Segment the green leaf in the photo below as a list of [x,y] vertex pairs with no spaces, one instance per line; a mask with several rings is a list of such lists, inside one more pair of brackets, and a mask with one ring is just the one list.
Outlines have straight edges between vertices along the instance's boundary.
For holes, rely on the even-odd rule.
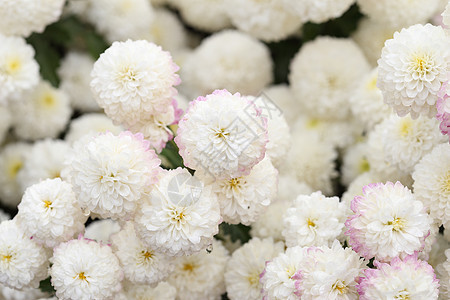
[[251,238],[250,233],[249,233],[251,228],[242,224],[233,225],[224,222],[219,225],[220,231],[224,233],[225,234],[230,236],[232,242],[235,242],[239,240],[242,244],[247,243]]
[[46,278],[46,279],[41,281],[39,285],[39,289],[43,292],[52,294],[52,295],[56,292],[51,284],[50,277]]

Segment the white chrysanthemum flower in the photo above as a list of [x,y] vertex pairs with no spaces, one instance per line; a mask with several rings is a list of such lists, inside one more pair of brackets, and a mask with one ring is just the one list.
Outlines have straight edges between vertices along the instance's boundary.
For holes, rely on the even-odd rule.
[[439,128],[439,121],[425,117],[421,117],[415,120],[408,116],[401,118],[395,115],[380,124],[382,128],[382,140],[377,142],[383,144],[385,160],[397,168],[405,173],[412,173],[414,167],[422,157],[431,151],[433,147],[447,140],[445,136],[441,135]]
[[381,52],[386,40],[392,39],[394,34],[397,30],[401,29],[401,27],[395,27],[386,23],[381,22],[368,18],[363,18],[358,24],[357,30],[353,33],[352,38],[358,45],[364,53],[369,63],[373,66],[377,66],[377,61],[381,56]]
[[118,222],[110,219],[104,219],[102,220],[98,220],[89,224],[86,228],[84,236],[85,238],[95,240],[104,244],[111,244],[111,238],[110,238],[113,234],[117,233],[122,229]]
[[134,220],[137,235],[144,243],[156,251],[163,252],[171,256],[189,255],[206,248],[212,241],[214,235],[218,233],[218,225],[220,221],[220,211],[217,199],[210,187],[204,187],[202,183],[190,175],[187,169],[178,168],[164,173],[152,191],[148,200],[143,201]]
[[341,233],[344,227],[345,215],[346,212],[344,204],[339,202],[339,197],[326,197],[319,191],[308,195],[299,195],[293,202],[293,203],[283,216],[283,220],[284,228],[282,233],[285,238],[287,247],[302,246],[315,246],[330,245]]
[[315,40],[304,45],[291,62],[289,78],[295,97],[308,114],[313,117],[322,118],[328,120],[346,120],[350,112],[350,106],[349,99],[358,80],[367,73],[370,69],[368,62],[359,48],[351,39],[342,39],[327,37],[320,37]]
[[155,251],[152,247],[148,247],[143,244],[136,235],[134,227],[131,222],[127,222],[119,233],[115,234],[111,237],[112,247],[114,253],[119,259],[126,279],[135,284],[147,284],[155,287],[158,282],[165,280],[174,269],[172,258],[167,256],[163,253]]
[[0,7],[2,7],[0,14],[0,33],[8,35],[15,35],[27,37],[33,32],[41,33],[47,25],[58,20],[62,12],[65,1],[63,0],[39,0],[31,2],[24,0],[11,1],[7,0],[2,0],[0,3]]
[[445,252],[446,261],[437,266],[436,270],[439,276],[440,282],[440,297],[443,299],[449,299],[450,297],[450,249],[447,249]]
[[118,259],[113,253],[110,246],[100,244],[94,241],[87,240],[80,237],[79,239],[63,243],[54,249],[53,256],[51,260],[52,264],[50,271],[52,286],[55,288],[58,299],[110,299],[117,292],[121,290],[121,282],[123,275]]
[[446,29],[450,28],[450,4],[446,1],[448,0],[443,0],[443,1],[447,2],[445,8],[443,12],[442,10],[442,23],[448,28]]
[[219,31],[231,26],[231,24],[226,9],[228,5],[228,0],[216,0],[212,1],[208,0],[167,0],[173,5],[178,8],[182,17],[185,22],[194,27],[204,31],[211,32]]
[[8,107],[3,105],[4,104],[0,104],[0,143],[4,143],[3,142],[7,135],[9,129],[10,129],[12,122],[12,116],[10,111]]
[[240,223],[247,225],[257,220],[260,214],[264,212],[265,208],[269,205],[276,195],[277,189],[277,178],[278,172],[272,164],[269,158],[265,158],[253,167],[249,175],[219,180],[212,183],[212,189],[217,196],[221,211],[221,215],[224,221],[231,224],[236,224]]
[[307,259],[307,247],[302,248],[298,246],[296,247],[287,248],[286,252],[280,254],[267,264],[266,267],[261,275],[261,281],[263,289],[262,293],[266,297],[262,299],[285,300],[294,300],[299,299],[300,295],[295,282],[299,279],[299,273],[301,265]]
[[390,116],[393,112],[391,107],[384,103],[382,92],[378,89],[377,85],[378,70],[376,67],[374,70],[362,78],[359,83],[352,96],[349,98],[351,111],[353,115],[363,126],[366,131],[370,131],[378,124]]
[[232,30],[227,30],[215,34],[203,40],[200,46],[188,57],[182,70],[181,76],[186,86],[191,90],[188,95],[193,98],[210,93],[217,89],[221,89],[225,88],[231,92],[238,92],[247,95],[256,95],[267,85],[272,81],[272,62],[268,48],[263,43],[244,33]]
[[156,44],[160,46],[164,49],[168,51],[174,51],[188,47],[187,46],[187,33],[183,25],[179,19],[174,13],[167,9],[163,8],[155,9],[155,13],[150,27],[147,32],[141,37]]
[[156,287],[152,287],[149,285],[132,285],[128,283],[124,287],[124,291],[120,292],[122,293],[121,297],[116,295],[115,300],[176,300],[177,292],[175,287],[166,282],[160,282]]
[[293,136],[291,149],[288,153],[285,164],[290,173],[299,181],[307,184],[314,190],[320,190],[326,195],[332,194],[332,179],[337,175],[334,162],[337,157],[337,153],[331,144],[320,140],[318,136],[307,132],[296,132]]
[[450,145],[447,143],[435,147],[432,151],[421,159],[419,163],[415,166],[414,173],[412,174],[414,181],[413,187],[415,196],[424,203],[425,206],[430,210],[430,214],[434,221],[440,225],[450,222],[450,209],[449,205],[450,193]]
[[17,178],[23,191],[28,187],[42,180],[49,178],[56,178],[61,176],[61,172],[64,166],[64,162],[69,151],[70,151],[70,147],[66,142],[59,140],[53,140],[47,139],[34,143],[29,151],[25,153],[23,167],[18,171]]
[[[6,286],[1,285],[0,288],[0,298],[3,300],[28,300],[33,299],[46,300],[49,295],[50,294],[46,293],[42,292],[39,288],[25,288],[21,290],[10,288]],[[54,299],[52,298],[48,298],[49,300],[53,300]],[[57,300],[56,297],[54,300]]]
[[80,207],[70,184],[62,181],[59,177],[55,179],[48,179],[27,188],[18,207],[19,212],[16,217],[18,223],[28,236],[33,236],[36,242],[50,248],[52,248],[75,237],[84,230],[84,224],[88,218],[83,213]]
[[292,126],[297,118],[301,112],[301,107],[297,103],[293,94],[289,86],[285,84],[276,85],[270,86],[264,89],[261,95],[268,98],[279,107],[289,125]]
[[122,218],[134,214],[137,203],[145,198],[153,183],[157,182],[157,176],[160,171],[160,161],[154,151],[149,149],[149,143],[143,139],[141,134],[134,135],[126,131],[116,136],[109,132],[95,137],[88,137],[76,143],[66,163],[68,175],[79,200],[81,207],[87,209],[103,218]]
[[421,115],[432,117],[436,114],[435,106],[442,83],[447,80],[447,70],[450,65],[450,42],[444,29],[429,24],[423,25],[417,24],[394,34],[394,38],[386,41],[381,57],[378,63],[378,81],[377,85],[383,93],[385,103],[393,107],[399,116],[406,116],[409,112],[414,119]]
[[419,23],[424,23],[430,19],[434,14],[440,0],[399,0],[395,1],[387,0],[357,0],[357,3],[362,13],[374,20],[376,20],[381,23],[388,24],[399,28],[408,26]]
[[386,184],[378,183],[373,183],[368,185],[363,188],[363,196],[357,196],[352,200],[351,207],[353,214],[349,216],[345,224],[348,229],[345,235],[349,236],[349,243],[354,250],[367,259],[375,258],[380,261],[389,261],[396,257],[414,254],[415,251],[421,251],[424,246],[424,241],[430,231],[432,220],[426,212],[426,210],[421,201],[416,200],[410,190],[399,182],[396,183],[388,182]]
[[301,299],[309,300],[316,299],[356,300],[359,299],[357,288],[356,288],[358,277],[362,276],[365,268],[365,262],[360,256],[349,247],[344,249],[336,239],[331,247],[313,247],[308,250],[308,257],[301,265],[299,285],[300,289]]
[[310,21],[314,23],[322,23],[332,19],[340,17],[343,13],[349,9],[352,4],[354,4],[355,0],[343,0],[339,1],[329,0],[305,0],[301,1],[295,0],[285,0],[281,2],[283,2],[286,10],[290,10],[306,21]]
[[253,300],[258,300],[262,298],[261,291],[262,287],[260,283],[260,275],[264,270],[266,262],[271,260],[280,253],[284,251],[284,246],[282,242],[273,243],[275,242],[271,239],[267,239],[261,240],[258,238],[254,238],[235,251],[227,264],[227,267],[225,273],[225,279],[227,295],[231,300],[238,300],[242,299]]
[[39,282],[48,276],[49,254],[44,248],[36,243],[29,235],[25,235],[23,231],[15,221],[3,221],[0,225],[0,283],[12,288],[19,289],[29,287],[38,288]]
[[267,140],[267,132],[265,118],[261,117],[261,111],[253,104],[237,93],[233,95],[225,90],[218,90],[204,97],[200,97],[191,103],[187,112],[179,123],[178,134],[175,139],[186,166],[197,171],[196,175],[200,175],[202,179],[223,179],[236,178],[248,174],[253,166],[263,159]]
[[277,41],[287,38],[291,34],[297,31],[306,20],[303,16],[298,14],[290,8],[285,6],[281,1],[273,0],[256,1],[254,0],[233,0],[227,2],[227,11],[233,25],[240,30],[266,42]]
[[23,143],[10,143],[3,148],[0,154],[0,186],[2,187],[0,190],[0,197],[2,204],[6,205],[9,207],[15,207],[19,204],[23,192],[18,179],[18,173],[23,168],[26,154],[30,149],[31,145]]
[[104,108],[107,115],[116,122],[128,127],[140,120],[142,115],[146,115],[165,112],[177,91],[172,87],[179,83],[179,77],[175,72],[179,69],[173,62],[169,53],[162,50],[159,46],[143,40],[135,41],[129,40],[125,42],[114,42],[111,47],[106,50],[95,63],[92,74],[91,88],[100,107]]
[[346,187],[357,177],[366,172],[370,171],[370,165],[367,159],[367,151],[368,147],[366,142],[360,142],[349,147],[345,152],[343,156],[343,161],[341,167],[341,181]]
[[150,28],[154,15],[153,9],[149,0],[97,0],[93,1],[90,1],[87,13],[87,19],[95,26],[98,31],[104,35],[109,42],[119,41],[129,39],[139,38],[146,31]]
[[68,53],[63,59],[57,73],[61,79],[60,88],[68,94],[69,96],[72,107],[83,112],[99,111],[99,107],[92,94],[90,87],[90,83],[91,79],[90,74],[94,65],[94,61],[91,56],[86,53],[77,52],[73,51]]
[[123,129],[121,126],[117,126],[113,124],[112,120],[105,115],[101,113],[91,113],[87,114],[84,114],[77,118],[71,121],[69,129],[64,139],[70,144],[72,144],[87,135],[94,137],[100,133],[110,132],[116,135],[123,131]]
[[439,280],[437,280],[433,268],[426,262],[417,259],[417,255],[410,255],[403,259],[396,257],[392,260],[390,264],[375,261],[376,269],[366,269],[357,288],[360,295],[360,300],[385,299],[424,299],[437,300],[439,292]]
[[[22,91],[30,89],[38,84],[39,80],[39,67],[34,58],[35,52],[32,46],[28,45],[23,38],[17,37],[8,37],[0,34],[0,42],[2,46],[0,49],[0,69],[2,70],[0,74],[0,103],[4,105],[11,96],[17,97]],[[7,4],[8,0],[2,0],[0,5],[3,9],[0,13],[3,15],[4,9],[10,5]],[[0,28],[2,27],[1,22],[5,20],[4,18],[0,17]],[[23,3],[23,7],[29,7],[29,3]],[[14,18],[19,17],[15,13]],[[12,18],[11,14],[8,18]]]
[[228,252],[220,241],[214,241],[210,252],[205,251],[189,256],[184,256],[177,259],[175,269],[167,281],[177,289],[177,299],[182,300],[192,300],[203,299],[207,300],[220,299],[220,297],[225,291],[224,273],[229,256]]
[[23,93],[20,100],[11,103],[11,111],[13,115],[13,128],[16,135],[22,139],[35,140],[45,138],[56,138],[65,128],[71,116],[72,110],[70,106],[68,95],[61,90],[53,87],[47,82],[41,81],[35,88]]

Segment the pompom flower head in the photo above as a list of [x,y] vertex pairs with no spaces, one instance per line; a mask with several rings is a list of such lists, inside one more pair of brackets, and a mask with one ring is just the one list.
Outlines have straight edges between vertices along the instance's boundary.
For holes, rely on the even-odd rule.
[[367,259],[375,258],[380,261],[389,261],[399,256],[413,255],[415,251],[421,251],[424,246],[424,242],[430,231],[432,220],[426,212],[422,202],[416,200],[410,190],[399,182],[396,183],[388,182],[385,184],[379,183],[366,185],[363,189],[363,196],[356,196],[353,200],[351,204],[352,215],[350,215],[345,224],[348,229],[346,233],[349,237],[349,242],[354,250]]

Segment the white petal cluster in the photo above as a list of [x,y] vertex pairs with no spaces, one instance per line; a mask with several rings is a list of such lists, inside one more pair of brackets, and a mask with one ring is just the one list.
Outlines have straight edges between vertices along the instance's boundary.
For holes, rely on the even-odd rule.
[[301,107],[297,103],[293,94],[290,88],[287,84],[280,84],[278,85],[273,85],[268,87],[264,89],[261,95],[266,97],[270,99],[279,109],[283,114],[288,124],[292,126],[297,118],[297,117],[301,112]]
[[256,95],[266,86],[272,81],[272,63],[269,50],[263,43],[244,33],[232,30],[227,30],[215,34],[203,40],[201,44],[194,51],[192,55],[188,57],[182,70],[181,76],[188,91],[188,96],[194,98],[200,95],[205,95],[210,93],[217,89],[221,89],[225,88],[231,92],[237,92],[247,95]]
[[232,24],[238,29],[266,42],[277,41],[287,38],[291,34],[298,30],[305,21],[301,15],[297,14],[291,9],[283,4],[282,1],[272,0],[257,1],[253,0],[227,0],[227,11]]
[[124,286],[124,289],[119,296],[117,294],[114,300],[148,300],[146,299],[155,300],[175,300],[177,295],[177,291],[175,287],[166,282],[160,282],[156,287],[152,287],[148,285],[134,285],[128,284]]
[[254,166],[248,175],[220,180],[215,181],[212,185],[212,189],[215,193],[218,199],[221,211],[221,215],[224,221],[231,224],[236,224],[240,223],[247,225],[257,220],[259,216],[271,202],[275,198],[277,190],[277,176],[278,172],[272,164],[269,158],[265,158],[260,162]]
[[267,139],[267,126],[265,120],[256,106],[237,93],[233,95],[225,90],[218,90],[204,97],[200,97],[191,103],[187,112],[179,123],[178,134],[175,141],[180,150],[180,154],[183,158],[186,166],[197,171],[196,175],[200,176],[206,180],[236,178],[249,173],[252,167],[264,158]]
[[424,240],[428,236],[431,226],[432,220],[428,215],[422,203],[416,199],[408,188],[403,186],[400,182],[395,183],[387,182],[386,184],[378,183],[369,184],[363,188],[363,196],[357,196],[352,200],[351,207],[353,214],[349,216],[345,224],[348,229],[346,233],[349,237],[349,242],[352,248],[364,258],[369,259],[373,257],[380,261],[389,261],[399,256],[412,255],[416,251],[421,251],[424,246]]
[[177,289],[177,299],[182,300],[195,300],[202,299],[209,300],[220,299],[220,296],[226,291],[225,288],[224,276],[226,265],[229,259],[229,254],[225,247],[218,241],[214,241],[210,252],[204,251],[188,256],[177,258],[175,269],[171,276],[169,277],[168,282]]
[[165,172],[152,190],[148,200],[143,200],[134,218],[136,233],[143,243],[156,251],[163,252],[171,256],[189,255],[206,248],[212,241],[214,235],[218,233],[218,225],[220,221],[220,212],[216,197],[209,186],[205,187],[198,179],[191,176],[186,169],[179,168]]
[[123,277],[123,273],[120,267],[118,259],[114,255],[110,246],[100,244],[96,242],[80,238],[61,244],[55,248],[52,259],[52,266],[50,270],[51,282],[56,291],[56,296],[60,299],[66,300],[73,299],[111,299],[114,294],[121,290],[121,281]]
[[439,276],[440,282],[440,286],[439,291],[440,299],[450,298],[450,249],[446,249],[445,254],[446,259],[444,262],[437,266],[436,270]]
[[153,247],[146,247],[139,239],[136,235],[133,223],[127,222],[123,227],[121,231],[111,237],[112,247],[114,253],[118,258],[121,264],[125,278],[132,283],[137,284],[145,284],[155,286],[159,282],[166,279],[173,270],[174,268],[172,258],[167,256],[163,253],[158,252],[153,249]]
[[448,28],[450,28],[450,6],[446,0],[447,4],[445,7],[445,9],[442,13],[442,23]]
[[17,35],[27,37],[33,32],[42,32],[47,25],[58,20],[62,12],[65,1],[63,0],[39,0],[31,2],[26,0],[8,1],[10,0],[0,0],[0,6],[2,9],[0,13],[0,33],[8,35]]
[[328,120],[346,120],[350,112],[350,104],[348,100],[352,93],[356,82],[370,70],[369,65],[364,55],[357,45],[351,39],[342,39],[327,37],[320,37],[308,43],[303,46],[291,62],[289,78],[293,91],[297,100],[307,113],[314,117],[321,118]]
[[367,159],[367,151],[368,147],[366,142],[360,142],[348,147],[342,157],[341,174],[341,182],[347,187],[355,178],[364,173],[370,171],[370,165]]
[[450,193],[450,145],[447,143],[435,147],[431,152],[422,158],[415,168],[413,174],[414,184],[413,184],[415,196],[424,203],[425,206],[429,209],[431,217],[440,225],[450,222],[450,209],[449,205]]
[[227,295],[231,300],[247,299],[250,300],[257,300],[261,299],[261,291],[262,287],[260,281],[260,275],[264,270],[266,262],[271,260],[280,253],[284,251],[284,246],[282,242],[275,243],[271,238],[262,240],[258,238],[254,238],[235,251],[227,264],[227,267],[225,273],[225,279]]
[[326,197],[319,191],[308,195],[300,195],[293,201],[293,205],[289,208],[283,216],[283,220],[284,228],[282,233],[285,238],[287,247],[302,246],[317,246],[330,245],[341,233],[344,226],[344,221],[346,212],[344,203],[340,203],[338,197]]
[[86,228],[84,236],[85,238],[95,240],[104,244],[111,244],[111,238],[110,238],[113,234],[117,233],[122,229],[118,222],[111,219],[101,219],[103,220],[98,220],[89,224]]
[[395,1],[387,0],[357,0],[357,3],[362,13],[368,16],[368,17],[381,23],[392,25],[398,28],[407,27],[414,24],[427,22],[433,15],[435,13],[440,0],[399,0]]
[[11,288],[20,289],[28,287],[38,288],[40,281],[46,278],[48,274],[49,258],[49,252],[32,240],[29,235],[25,235],[23,231],[15,221],[10,221],[3,221],[0,225],[0,283]]
[[1,299],[8,300],[27,300],[31,299],[48,300],[56,300],[56,297],[55,299],[51,298],[44,298],[50,295],[47,293],[42,292],[39,288],[25,288],[21,290],[10,288],[6,286],[0,286],[0,295]]
[[[0,42],[2,46],[0,49],[0,103],[4,105],[10,96],[18,96],[16,95],[37,85],[39,80],[39,67],[37,63],[34,59],[35,52],[33,48],[25,42],[24,38],[18,37],[8,37],[0,34]],[[7,0],[3,0],[1,4],[2,8],[3,8],[0,14],[3,14],[5,7],[9,1]],[[0,17],[0,28],[2,27],[1,22],[5,20],[4,18]],[[13,14],[14,18],[17,18],[17,14]],[[22,6],[29,7],[28,3]],[[13,17],[10,14],[8,18]],[[14,5],[19,2],[18,0]]]
[[301,1],[293,0],[283,0],[286,10],[290,10],[294,12],[305,21],[309,21],[315,23],[322,23],[327,21],[341,16],[344,12],[348,10],[351,5],[354,4],[355,0],[343,0],[339,1],[329,0],[305,0]]
[[21,99],[12,103],[11,108],[13,116],[13,126],[15,134],[21,139],[34,140],[45,138],[56,138],[65,128],[72,114],[69,97],[64,91],[55,88],[45,81],[41,81],[36,87],[22,94]]
[[99,107],[91,92],[90,85],[91,80],[90,75],[95,61],[86,53],[71,51],[64,57],[58,70],[58,74],[61,80],[60,88],[69,95],[71,106],[75,109],[84,112],[98,111]]
[[95,137],[88,137],[77,142],[73,147],[71,154],[66,162],[68,175],[79,200],[81,207],[87,209],[103,218],[122,218],[133,214],[138,202],[145,198],[153,183],[157,182],[157,176],[160,171],[160,161],[154,151],[149,149],[149,143],[143,139],[142,134],[134,135],[126,131],[116,136],[109,132]]
[[101,113],[87,113],[71,121],[70,126],[66,135],[65,139],[70,145],[87,135],[91,136],[95,136],[101,133],[110,132],[116,135],[120,133],[124,129],[120,126],[117,126],[113,124],[112,120],[105,115]]
[[378,86],[383,93],[385,103],[393,107],[399,116],[406,116],[409,112],[414,119],[421,115],[432,117],[436,114],[435,105],[438,98],[437,94],[443,82],[447,81],[447,70],[450,65],[450,42],[444,29],[430,24],[423,25],[417,24],[394,34],[394,38],[387,41],[378,62]]
[[65,242],[76,236],[84,230],[84,224],[87,218],[83,213],[78,203],[75,195],[70,184],[62,181],[59,177],[55,179],[48,179],[27,188],[18,207],[19,212],[16,216],[17,222],[28,236],[32,236],[36,242],[50,248],[57,246],[60,242]]

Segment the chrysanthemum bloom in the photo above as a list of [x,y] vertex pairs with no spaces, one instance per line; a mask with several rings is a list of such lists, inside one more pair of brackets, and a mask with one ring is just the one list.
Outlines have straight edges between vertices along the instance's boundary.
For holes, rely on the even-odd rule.
[[436,270],[440,280],[440,292],[439,294],[442,299],[446,299],[450,298],[450,249],[445,250],[445,256],[446,260],[442,263],[437,266]]
[[65,1],[63,0],[41,0],[30,2],[26,0],[11,1],[5,0],[1,0],[0,5],[2,9],[0,13],[0,32],[7,35],[17,35],[27,37],[33,32],[41,33],[47,25],[58,20],[61,14]]
[[111,299],[114,294],[121,290],[121,282],[123,275],[118,259],[113,253],[110,246],[97,243],[97,242],[85,239],[80,236],[79,238],[62,244],[55,248],[51,261],[52,265],[50,272],[52,286],[55,288],[58,299],[99,299]]
[[56,297],[55,299],[51,298],[45,298],[49,296],[49,294],[44,292],[43,292],[38,288],[25,288],[21,290],[10,288],[6,286],[1,285],[0,288],[0,295],[2,299],[9,300],[25,300],[29,299],[50,300],[56,300]]
[[396,183],[388,182],[386,184],[378,183],[369,184],[363,188],[363,196],[356,196],[351,203],[351,207],[353,214],[349,216],[345,224],[348,229],[346,233],[349,237],[349,243],[356,252],[366,259],[374,258],[380,261],[389,261],[399,256],[411,255],[416,251],[421,251],[424,246],[424,240],[429,235],[432,221],[421,201],[416,200],[410,190],[399,182]]
[[440,0],[399,0],[395,1],[387,0],[357,0],[357,3],[363,14],[367,15],[370,18],[379,22],[391,25],[398,28],[407,27],[414,24],[427,22],[433,15],[436,11],[436,9]]
[[236,178],[248,174],[253,166],[263,159],[267,140],[267,126],[265,118],[261,117],[261,111],[252,103],[248,101],[237,93],[233,95],[225,90],[218,90],[205,97],[200,97],[191,103],[187,112],[179,123],[178,134],[175,139],[186,166],[197,171],[198,175],[205,179],[223,179]]
[[350,97],[351,111],[354,117],[363,125],[365,130],[370,131],[379,123],[390,116],[393,112],[392,108],[384,102],[382,93],[377,86],[378,68],[375,68],[368,74],[363,77],[359,82],[358,86],[354,91],[353,95]]
[[69,95],[71,106],[75,109],[85,112],[99,111],[99,107],[92,94],[90,87],[90,83],[91,79],[90,74],[94,65],[94,61],[90,55],[86,53],[77,52],[73,51],[68,53],[63,59],[57,73],[61,79],[60,88]]
[[169,53],[162,50],[159,46],[143,40],[137,41],[129,40],[125,42],[114,42],[111,47],[106,50],[95,63],[92,74],[91,88],[100,107],[104,108],[107,115],[116,123],[122,123],[126,128],[140,120],[145,115],[165,112],[173,97],[177,92],[173,86],[179,84],[180,80],[176,73],[178,66],[174,64]]
[[438,94],[439,97],[436,104],[437,112],[436,118],[440,121],[440,127],[441,133],[448,136],[450,141],[450,98],[449,83],[447,80],[442,86],[441,90]]
[[339,197],[326,197],[319,191],[308,195],[300,195],[293,201],[293,205],[287,210],[283,217],[284,229],[282,233],[286,240],[287,247],[300,246],[315,246],[330,245],[341,233],[344,226],[345,212],[345,205],[339,202]]
[[286,10],[289,10],[296,14],[300,18],[305,21],[309,21],[315,23],[323,23],[331,19],[337,18],[343,14],[356,0],[343,0],[339,1],[329,0],[306,0],[301,1],[293,0],[282,0],[284,6]]
[[175,287],[166,282],[160,282],[156,287],[152,287],[148,285],[134,285],[127,282],[124,286],[123,290],[119,294],[115,296],[114,300],[137,300],[141,299],[160,300],[176,300],[177,292]]
[[99,215],[103,218],[122,218],[133,214],[139,200],[143,200],[153,184],[157,181],[157,176],[160,171],[160,161],[154,151],[149,149],[149,142],[144,140],[142,134],[133,135],[131,132],[125,131],[116,136],[109,132],[95,137],[88,137],[75,143],[71,154],[66,162],[68,176],[73,186],[81,206]]
[[417,259],[417,255],[409,255],[402,259],[396,257],[389,263],[373,262],[378,269],[366,269],[357,288],[360,295],[360,300],[385,299],[438,299],[439,289],[439,280],[437,280],[433,268],[426,262]]
[[9,221],[3,221],[0,225],[0,283],[12,288],[19,289],[29,287],[38,288],[39,282],[48,276],[49,257],[50,253],[41,246],[36,243],[30,236],[26,235],[14,220]]
[[384,159],[393,166],[397,168],[404,173],[412,173],[414,167],[424,155],[428,153],[438,144],[445,142],[446,138],[439,132],[438,121],[433,118],[421,117],[415,120],[408,116],[402,118],[394,115],[381,123],[380,126],[382,131],[381,135],[382,139],[377,142],[383,145]]
[[233,25],[241,31],[245,32],[257,38],[268,42],[281,40],[286,38],[300,28],[300,27],[306,20],[304,15],[298,14],[290,7],[285,6],[281,1],[266,0],[262,1],[246,0],[233,0],[227,2],[227,11]]
[[149,199],[142,202],[134,219],[136,232],[139,238],[147,245],[156,251],[163,252],[171,256],[189,255],[206,248],[212,241],[214,235],[218,233],[218,225],[220,221],[220,210],[216,197],[210,187],[206,187],[197,179],[191,176],[186,169],[179,168],[164,173],[159,181],[151,192]]
[[89,5],[87,9],[86,16],[89,22],[93,24],[99,32],[103,34],[109,42],[119,41],[131,38],[133,39],[141,37],[142,33],[149,29],[154,16],[152,6],[148,0],[96,0],[94,1],[89,1]]
[[339,241],[335,240],[331,247],[324,246],[322,247],[313,247],[308,249],[308,255],[301,265],[301,269],[297,276],[301,278],[296,282],[302,299],[309,300],[316,299],[355,300],[359,299],[356,286],[358,278],[362,273],[365,268],[365,262],[359,255],[350,248],[343,249]]
[[[9,97],[13,96],[17,96],[23,91],[31,88],[37,85],[39,80],[39,67],[34,58],[35,51],[31,46],[27,44],[23,38],[17,37],[8,37],[0,34],[0,42],[2,46],[0,49],[0,67],[2,71],[0,74],[0,103],[5,104]],[[2,0],[1,4],[3,8],[8,7],[7,0]],[[6,19],[0,17],[0,29],[1,27],[1,22]],[[29,4],[21,4],[25,7],[29,7]],[[16,18],[17,14],[14,14],[14,18]],[[16,5],[17,1],[13,3]],[[1,29],[0,32],[4,33]]]
[[359,79],[370,71],[370,67],[364,55],[357,45],[351,39],[342,39],[327,37],[320,37],[304,45],[293,59],[290,68],[289,80],[298,103],[304,108],[307,113],[313,117],[329,120],[346,120],[350,113],[350,106],[349,99],[354,90],[354,88]]
[[221,215],[224,221],[234,225],[240,223],[247,225],[257,220],[259,216],[271,202],[276,195],[277,189],[277,178],[278,172],[272,164],[269,158],[265,158],[253,167],[249,175],[247,175],[215,181],[212,185],[213,190],[217,196],[221,211]]
[[343,155],[343,161],[341,167],[341,182],[347,187],[355,178],[364,173],[370,171],[370,165],[367,159],[367,148],[368,150],[367,142],[363,141],[355,144],[346,149],[345,153]]
[[23,167],[18,171],[17,178],[23,191],[28,187],[42,180],[49,178],[56,178],[61,177],[61,172],[64,167],[64,162],[70,150],[70,146],[65,142],[61,140],[56,140],[46,139],[37,142],[32,145],[30,150],[24,154]]
[[263,90],[262,95],[264,95],[272,101],[280,109],[288,124],[292,126],[300,113],[301,113],[301,108],[297,103],[293,94],[290,88],[287,84],[280,84],[278,85],[273,85],[268,87]]
[[270,55],[270,51],[266,45],[252,37],[244,33],[233,30],[227,30],[215,34],[203,40],[202,42],[186,60],[181,72],[181,76],[188,91],[186,95],[192,98],[211,93],[217,89],[226,89],[233,93],[237,92],[247,95],[256,95],[273,80],[272,68],[273,64]]
[[435,147],[428,155],[424,156],[420,162],[416,166],[413,174],[414,184],[413,184],[415,196],[424,203],[425,206],[429,209],[431,217],[440,225],[450,222],[450,208],[449,204],[450,194],[450,145],[446,143]]
[[84,224],[87,218],[83,213],[78,203],[75,195],[70,184],[62,181],[59,177],[55,179],[48,179],[27,188],[18,207],[19,211],[16,217],[18,223],[27,235],[32,237],[38,243],[51,248],[56,247],[59,243],[68,241],[80,233],[84,230]]
[[264,270],[266,262],[271,260],[280,253],[284,251],[284,246],[282,242],[275,243],[271,238],[262,240],[258,238],[254,238],[235,251],[227,264],[227,267],[225,273],[225,280],[228,297],[232,300],[248,299],[249,300],[258,300],[262,297],[261,292],[262,286],[260,282],[260,275]]
[[30,151],[31,146],[28,144],[18,142],[20,143],[9,143],[3,148],[0,154],[0,186],[2,187],[0,190],[0,197],[2,204],[12,207],[16,207],[19,203],[21,199],[23,191],[18,180],[18,173],[23,168],[25,160],[25,154]]
[[144,284],[154,286],[159,282],[166,279],[173,270],[173,259],[162,253],[155,251],[152,247],[148,247],[143,244],[136,235],[133,223],[127,222],[119,233],[115,234],[111,237],[112,247],[114,253],[119,259],[126,279],[135,284]]
[[95,136],[101,133],[110,132],[116,135],[123,131],[123,129],[121,126],[117,126],[113,124],[112,120],[105,115],[101,113],[87,113],[71,121],[68,131],[65,136],[65,140],[70,144],[72,144],[78,140],[86,135]]
[[424,25],[418,24],[394,33],[394,38],[386,41],[381,57],[378,63],[378,81],[377,85],[383,93],[385,103],[393,107],[399,116],[406,116],[409,112],[412,118],[416,119],[420,115],[432,117],[436,114],[435,106],[442,83],[447,80],[447,70],[450,64],[450,42],[443,28],[428,24]]
[[35,87],[22,94],[20,99],[11,103],[11,109],[13,116],[13,126],[14,132],[20,139],[35,140],[45,138],[56,138],[65,128],[70,119],[72,112],[68,95],[62,90],[54,88],[48,82],[42,81]]
[[118,222],[111,219],[103,219],[101,220],[97,220],[89,224],[86,228],[85,232],[84,237],[88,239],[96,240],[97,242],[101,242],[105,244],[111,244],[111,236],[116,233],[117,233],[122,229]]
[[182,300],[215,299],[220,299],[220,297],[225,291],[224,273],[229,256],[228,252],[221,242],[214,240],[211,248],[208,252],[204,251],[188,256],[177,258],[175,269],[167,281],[177,289],[177,299]]
[[169,3],[179,9],[182,19],[188,24],[203,31],[214,32],[227,28],[231,26],[230,20],[226,10],[228,5],[228,0],[217,0],[213,1],[205,0],[168,0]]
[[295,247],[287,248],[286,253],[281,253],[271,261],[267,263],[265,268],[259,277],[263,288],[262,293],[265,297],[262,299],[273,300],[295,300],[300,298],[298,281],[301,277],[300,268],[301,264],[306,260],[308,255],[307,250],[309,248],[297,246]]

